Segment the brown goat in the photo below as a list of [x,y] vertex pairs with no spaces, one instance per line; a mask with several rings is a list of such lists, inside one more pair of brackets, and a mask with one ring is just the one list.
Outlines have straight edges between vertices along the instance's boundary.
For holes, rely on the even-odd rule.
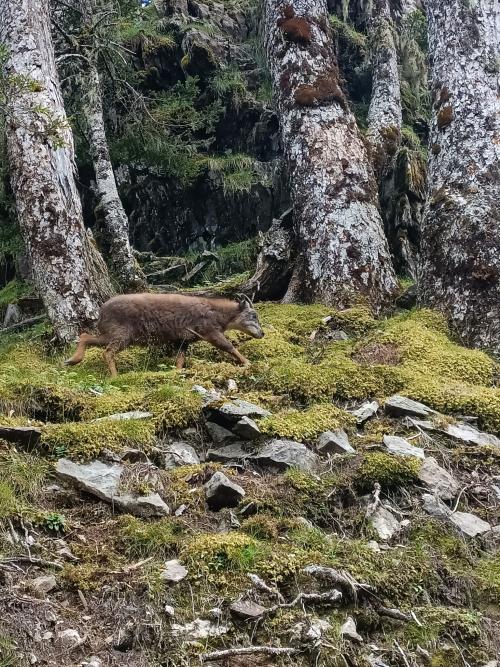
[[176,364],[177,368],[182,368],[185,361],[185,353],[189,343],[199,340],[203,340],[230,354],[243,365],[248,365],[249,361],[241,355],[229,340],[224,336],[224,332],[231,329],[239,330],[259,339],[264,336],[257,314],[248,299],[244,298],[239,302],[226,299],[215,299],[177,294],[154,294],[145,293],[115,296],[102,305],[97,325],[98,335],[91,335],[84,333],[80,336],[75,354],[64,363],[74,365],[82,362],[87,346],[98,346],[106,348],[104,355],[112,377],[117,375],[115,360],[115,354],[131,345],[143,345],[177,343],[179,348]]

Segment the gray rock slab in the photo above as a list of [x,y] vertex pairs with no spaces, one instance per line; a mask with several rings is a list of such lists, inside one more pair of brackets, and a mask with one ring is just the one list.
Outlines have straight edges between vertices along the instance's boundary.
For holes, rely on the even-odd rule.
[[289,468],[298,468],[307,472],[313,472],[319,467],[319,457],[302,443],[289,440],[279,439],[272,439],[263,445],[259,451],[249,457],[260,465],[264,465],[276,468],[280,470],[285,470]]
[[164,467],[167,469],[172,469],[179,466],[190,465],[195,465],[200,463],[200,460],[194,448],[190,444],[183,442],[173,442],[164,450]]
[[387,509],[380,505],[375,511],[370,518],[370,522],[372,526],[381,540],[386,541],[392,539],[393,536],[400,532],[401,528],[401,524],[393,514]]
[[373,417],[377,412],[379,408],[379,404],[375,401],[363,403],[359,408],[350,412],[356,419],[357,424],[360,425],[364,424],[367,420]]
[[420,459],[425,459],[425,454],[423,449],[413,446],[406,439],[396,436],[384,435],[383,442],[388,452],[395,455],[406,457],[412,457]]
[[225,475],[221,472],[216,472],[205,485],[205,494],[208,506],[211,510],[216,511],[226,507],[236,507],[245,494],[244,489],[240,486],[232,481]]
[[355,454],[356,450],[350,445],[347,433],[344,430],[340,429],[335,431],[326,431],[321,434],[318,439],[317,446],[318,451],[322,454]]
[[76,487],[102,500],[111,504],[121,510],[141,517],[164,516],[169,513],[169,508],[157,493],[152,493],[145,496],[141,496],[130,493],[122,493],[119,489],[120,478],[124,468],[121,464],[106,464],[99,461],[94,461],[88,464],[78,464],[66,459],[59,459],[56,465],[56,474],[59,478],[72,483]]
[[487,445],[498,447],[500,447],[500,439],[493,435],[485,432],[482,432],[470,425],[463,423],[457,424],[449,424],[444,430],[447,435],[461,441],[482,446]]
[[384,406],[386,413],[392,416],[412,416],[424,418],[432,414],[436,414],[435,411],[424,404],[400,395],[394,395],[387,399]]
[[451,500],[455,497],[459,490],[459,484],[452,475],[438,464],[435,458],[431,457],[427,457],[423,462],[419,472],[419,478],[429,489],[433,494],[444,500]]
[[208,450],[207,455],[207,461],[223,462],[223,463],[231,461],[237,462],[239,461],[243,461],[251,457],[252,453],[248,451],[243,447],[243,443],[237,442],[215,449]]
[[181,564],[179,560],[173,559],[174,560],[167,561],[163,570],[160,575],[161,579],[169,583],[176,584],[183,580],[188,574],[188,570]]
[[271,413],[267,410],[247,401],[240,399],[234,399],[234,400],[223,403],[220,407],[212,408],[214,411],[235,422],[239,421],[243,417],[247,417],[254,418],[270,416]]
[[34,447],[40,440],[42,432],[40,428],[30,426],[20,427],[13,427],[2,425],[0,425],[0,438],[24,447]]
[[44,597],[51,591],[57,588],[57,581],[55,575],[47,575],[45,576],[40,576],[34,579],[29,581],[29,587],[37,597]]
[[423,501],[424,510],[432,516],[454,526],[463,535],[469,537],[475,537],[490,532],[492,528],[490,524],[473,514],[464,512],[453,512],[440,500],[435,496],[428,494],[423,494]]
[[363,643],[363,638],[358,634],[356,624],[353,618],[349,616],[341,627],[340,632],[342,636],[354,642],[359,643]]
[[238,601],[231,604],[230,609],[231,614],[236,617],[245,620],[257,620],[262,617],[266,610],[265,607],[250,600]]
[[245,440],[253,440],[258,438],[262,435],[259,427],[255,421],[249,417],[244,416],[234,424],[232,431],[241,438]]
[[206,423],[206,428],[212,441],[218,446],[223,446],[231,443],[237,440],[236,436],[233,432],[214,422],[208,421]]

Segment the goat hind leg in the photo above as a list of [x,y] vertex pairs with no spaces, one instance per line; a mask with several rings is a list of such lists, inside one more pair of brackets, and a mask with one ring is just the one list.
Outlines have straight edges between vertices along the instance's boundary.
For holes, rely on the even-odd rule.
[[72,357],[64,361],[64,365],[75,365],[81,362],[85,356],[86,348],[90,346],[103,346],[107,343],[106,339],[102,336],[95,336],[88,334],[84,333],[80,335],[76,350]]

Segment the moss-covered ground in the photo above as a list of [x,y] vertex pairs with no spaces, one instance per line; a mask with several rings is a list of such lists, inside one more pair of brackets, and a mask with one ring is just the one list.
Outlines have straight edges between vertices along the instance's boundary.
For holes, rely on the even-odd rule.
[[[376,321],[361,307],[337,313],[323,306],[257,305],[266,336],[261,340],[248,340],[241,334],[230,334],[253,364],[244,370],[204,343],[193,345],[183,371],[174,370],[175,350],[129,349],[118,355],[119,377],[110,380],[99,350],[90,350],[83,364],[69,369],[61,364],[67,351],[51,350],[50,337],[43,326],[2,339],[0,346],[0,425],[33,425],[41,428],[41,440],[29,453],[0,441],[0,566],[10,556],[26,552],[24,530],[36,537],[30,552],[39,558],[64,564],[55,572],[59,585],[51,600],[66,627],[77,627],[92,638],[59,664],[72,665],[93,652],[105,657],[109,665],[195,665],[203,652],[224,646],[255,644],[290,645],[290,629],[299,621],[321,617],[331,624],[319,651],[308,649],[282,664],[308,665],[367,664],[364,644],[378,645],[386,665],[483,666],[498,650],[500,563],[497,553],[479,540],[467,541],[422,513],[420,502],[419,462],[386,454],[381,447],[383,434],[406,434],[403,422],[381,416],[358,429],[349,410],[365,399],[383,400],[396,392],[424,402],[452,420],[457,413],[477,416],[481,427],[493,433],[500,431],[500,390],[496,385],[498,365],[484,353],[463,348],[454,341],[441,317],[430,311],[414,310]],[[240,507],[215,513],[206,509],[202,484],[222,465],[207,463],[160,472],[162,495],[173,511],[182,506],[184,512],[152,521],[114,513],[112,507],[54,484],[53,466],[61,455],[82,462],[130,447],[145,451],[154,460],[168,437],[189,439],[202,456],[209,447],[200,398],[192,389],[194,383],[224,391],[228,379],[237,380],[236,396],[268,407],[272,415],[259,422],[265,435],[299,440],[312,447],[323,430],[345,428],[358,454],[327,460],[317,476],[292,469],[280,474],[244,469],[224,470],[246,490]],[[212,608],[221,608],[222,624],[229,618],[228,605],[252,587],[248,574],[257,574],[270,586],[277,586],[287,600],[318,585],[301,571],[310,564],[330,566],[374,587],[374,593],[345,600],[339,608],[310,606],[278,610],[258,624],[236,623],[227,635],[182,645],[172,639],[165,604],[176,608],[176,624],[209,617]],[[465,483],[458,505],[498,524],[498,508],[477,491],[469,492],[472,478],[480,487],[482,473],[500,474],[500,456],[494,448],[465,447],[442,438],[415,434],[420,444]],[[0,613],[0,650],[16,658],[32,641],[20,618],[40,619],[44,632],[51,629],[35,603],[19,602],[28,580],[42,572],[5,566],[7,592],[0,604],[14,606],[11,614]],[[410,523],[385,550],[376,551],[362,496],[371,492],[376,483]],[[160,578],[164,561],[178,557],[190,573],[179,585],[170,587]],[[361,647],[341,638],[339,629],[347,615],[352,615],[365,642]],[[150,418],[130,421],[94,420],[131,409],[151,412]],[[127,649],[113,649],[117,628],[135,628]],[[378,613],[381,606],[415,615],[407,623]],[[49,641],[32,651],[52,661],[55,649]],[[337,328],[347,332],[347,340],[331,341],[328,334]],[[73,558],[58,555],[63,539]],[[277,602],[263,594],[258,599],[267,606]],[[263,661],[230,664],[281,664]]]

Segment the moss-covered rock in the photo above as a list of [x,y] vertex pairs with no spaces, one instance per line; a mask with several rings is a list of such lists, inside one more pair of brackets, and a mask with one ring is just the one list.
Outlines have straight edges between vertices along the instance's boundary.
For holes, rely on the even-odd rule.
[[354,418],[346,412],[330,404],[316,404],[305,410],[290,410],[277,413],[260,421],[260,429],[264,433],[300,441],[314,439],[326,430],[335,430],[349,426],[353,426],[355,422]]

